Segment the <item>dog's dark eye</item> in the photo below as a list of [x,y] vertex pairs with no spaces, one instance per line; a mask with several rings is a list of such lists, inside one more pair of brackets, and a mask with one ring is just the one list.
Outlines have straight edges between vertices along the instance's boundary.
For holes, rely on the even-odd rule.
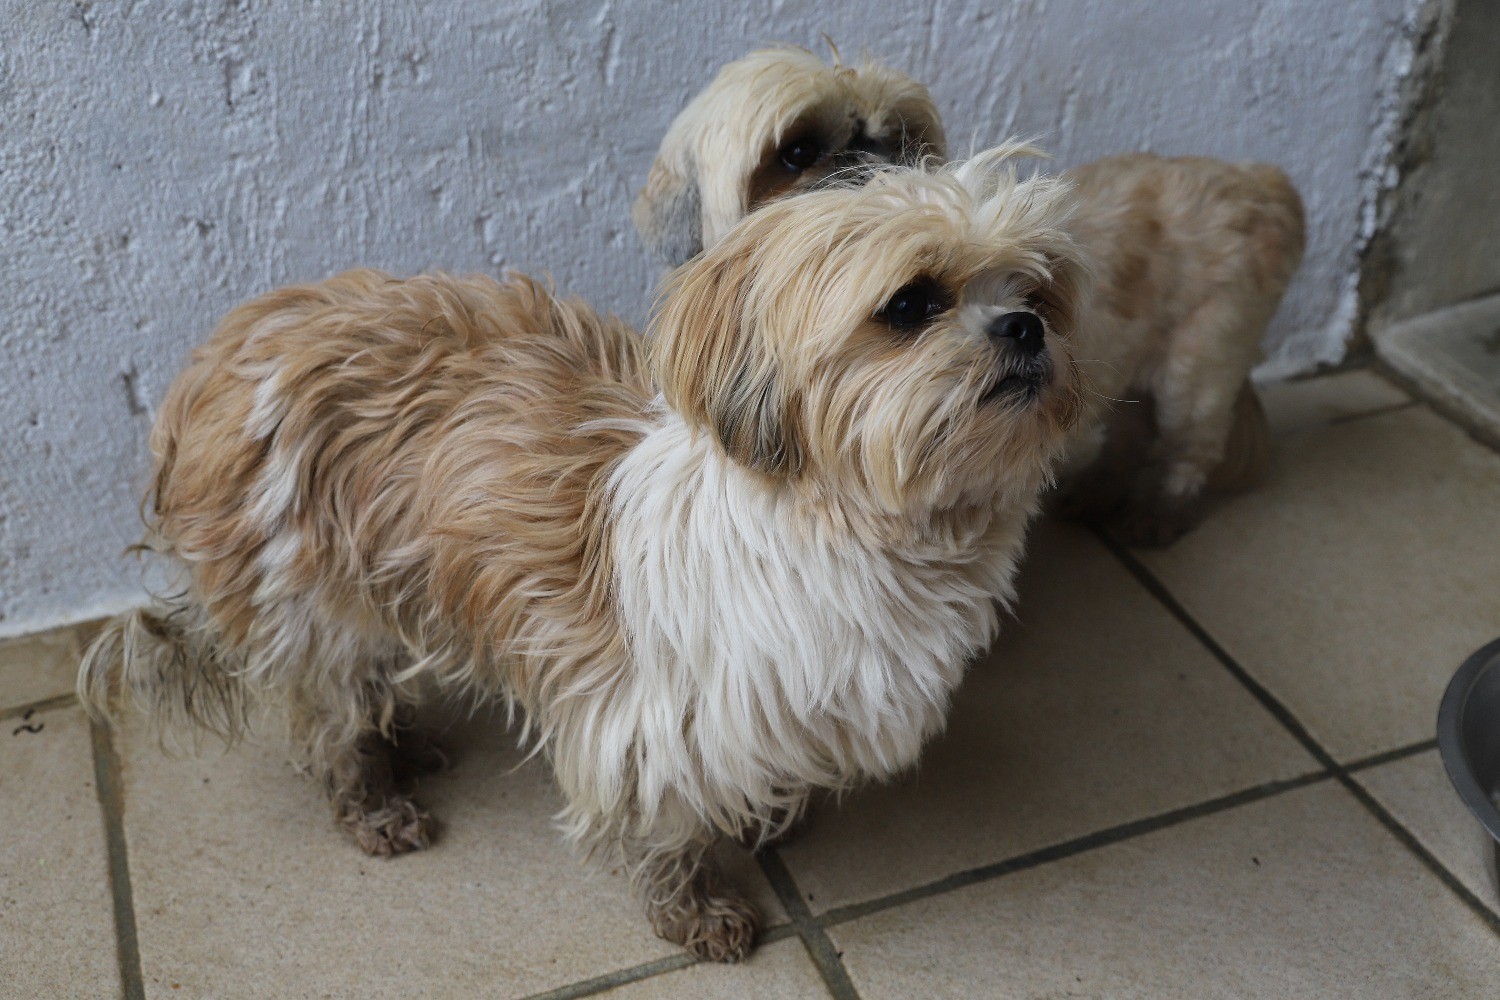
[[780,148],[780,160],[787,169],[796,172],[804,171],[814,165],[822,155],[823,151],[819,141],[810,137],[800,137],[789,142]]
[[912,329],[924,325],[930,318],[944,310],[946,306],[939,289],[928,281],[918,281],[904,286],[889,299],[878,315],[892,326],[899,329]]

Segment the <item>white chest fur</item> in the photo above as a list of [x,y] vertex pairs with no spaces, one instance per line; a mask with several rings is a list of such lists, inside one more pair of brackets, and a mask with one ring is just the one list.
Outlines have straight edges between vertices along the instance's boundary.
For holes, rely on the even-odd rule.
[[630,762],[620,781],[634,781],[639,803],[648,810],[665,795],[679,796],[700,815],[729,826],[794,801],[811,786],[840,787],[862,777],[883,777],[914,762],[922,743],[943,725],[949,698],[969,658],[992,640],[997,626],[996,599],[1008,600],[1029,512],[997,513],[976,539],[880,548],[818,527],[797,502],[724,459],[707,440],[694,438],[680,420],[668,415],[622,462],[614,477],[612,506],[619,614],[631,647],[633,675],[596,723],[615,759]]

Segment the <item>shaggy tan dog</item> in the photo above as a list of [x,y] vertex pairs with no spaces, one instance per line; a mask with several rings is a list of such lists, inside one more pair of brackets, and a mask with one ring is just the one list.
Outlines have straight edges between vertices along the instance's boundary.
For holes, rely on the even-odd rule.
[[[1302,255],[1303,217],[1300,198],[1283,173],[1273,166],[1136,154],[1107,159],[1066,172],[1079,200],[1073,231],[1101,265],[1095,308],[1079,322],[1078,352],[1095,392],[1071,453],[1066,493],[1072,513],[1113,524],[1130,542],[1168,544],[1198,521],[1205,491],[1246,489],[1258,480],[1268,461],[1268,436],[1263,415],[1248,380],[1262,336]],[[715,240],[743,214],[778,198],[834,183],[863,181],[871,164],[912,162],[924,154],[944,155],[943,127],[925,87],[900,72],[870,61],[857,68],[827,63],[804,49],[761,50],[729,65],[673,121],[634,208],[634,219],[647,246],[667,263],[677,265]]]
[[1066,184],[1050,179],[1015,180],[1008,147],[938,172],[892,171],[866,186],[789,199],[748,217],[669,280],[651,340],[523,279],[392,278],[369,270],[271,293],[232,312],[168,391],[151,438],[156,464],[149,543],[187,570],[181,596],[111,623],[85,657],[79,691],[98,713],[130,700],[160,723],[183,722],[235,736],[249,705],[284,722],[298,761],[325,785],[337,817],[366,851],[387,855],[427,845],[433,821],[394,781],[403,765],[431,760],[432,750],[409,726],[413,707],[430,687],[510,704],[547,755],[566,802],[561,820],[575,842],[624,857],[658,933],[712,959],[740,959],[754,940],[754,911],[706,860],[716,837],[770,837],[796,818],[811,791],[896,773],[940,727],[967,659],[992,641],[1037,497],[1081,404],[1070,339],[1083,292],[1084,261],[1066,229]]

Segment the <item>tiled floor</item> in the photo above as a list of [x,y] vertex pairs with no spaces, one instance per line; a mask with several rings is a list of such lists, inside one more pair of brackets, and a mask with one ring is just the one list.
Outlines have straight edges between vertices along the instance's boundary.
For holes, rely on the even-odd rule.
[[590,870],[561,845],[548,819],[559,803],[542,766],[523,761],[498,722],[482,717],[453,727],[454,768],[425,782],[422,797],[446,823],[433,850],[387,863],[364,858],[333,829],[317,793],[265,746],[170,759],[138,732],[91,729],[69,696],[77,643],[65,633],[0,646],[0,995],[204,997],[958,997],[1484,997],[1500,995],[1500,908],[1480,833],[1449,786],[1431,743],[1442,684],[1466,654],[1500,633],[1500,457],[1372,372],[1359,371],[1274,388],[1265,395],[1279,437],[1274,476],[1260,492],[1225,502],[1199,530],[1164,553],[1129,552],[1076,527],[1042,524],[1024,570],[1018,616],[959,693],[948,731],[909,778],[820,806],[792,841],[758,860],[731,851],[739,881],[755,893],[772,926],[752,960],[737,968],[697,965],[652,936],[617,872]]

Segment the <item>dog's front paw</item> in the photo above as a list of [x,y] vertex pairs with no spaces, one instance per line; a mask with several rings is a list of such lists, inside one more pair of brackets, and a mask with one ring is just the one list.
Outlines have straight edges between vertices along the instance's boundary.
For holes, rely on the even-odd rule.
[[748,901],[736,896],[727,895],[706,898],[698,901],[689,909],[676,915],[676,919],[659,922],[656,929],[659,935],[681,945],[697,957],[708,961],[734,963],[743,960],[752,948],[757,930],[758,914]]
[[409,798],[390,799],[382,808],[364,812],[345,821],[360,848],[368,854],[385,858],[428,847],[437,829],[436,820]]

